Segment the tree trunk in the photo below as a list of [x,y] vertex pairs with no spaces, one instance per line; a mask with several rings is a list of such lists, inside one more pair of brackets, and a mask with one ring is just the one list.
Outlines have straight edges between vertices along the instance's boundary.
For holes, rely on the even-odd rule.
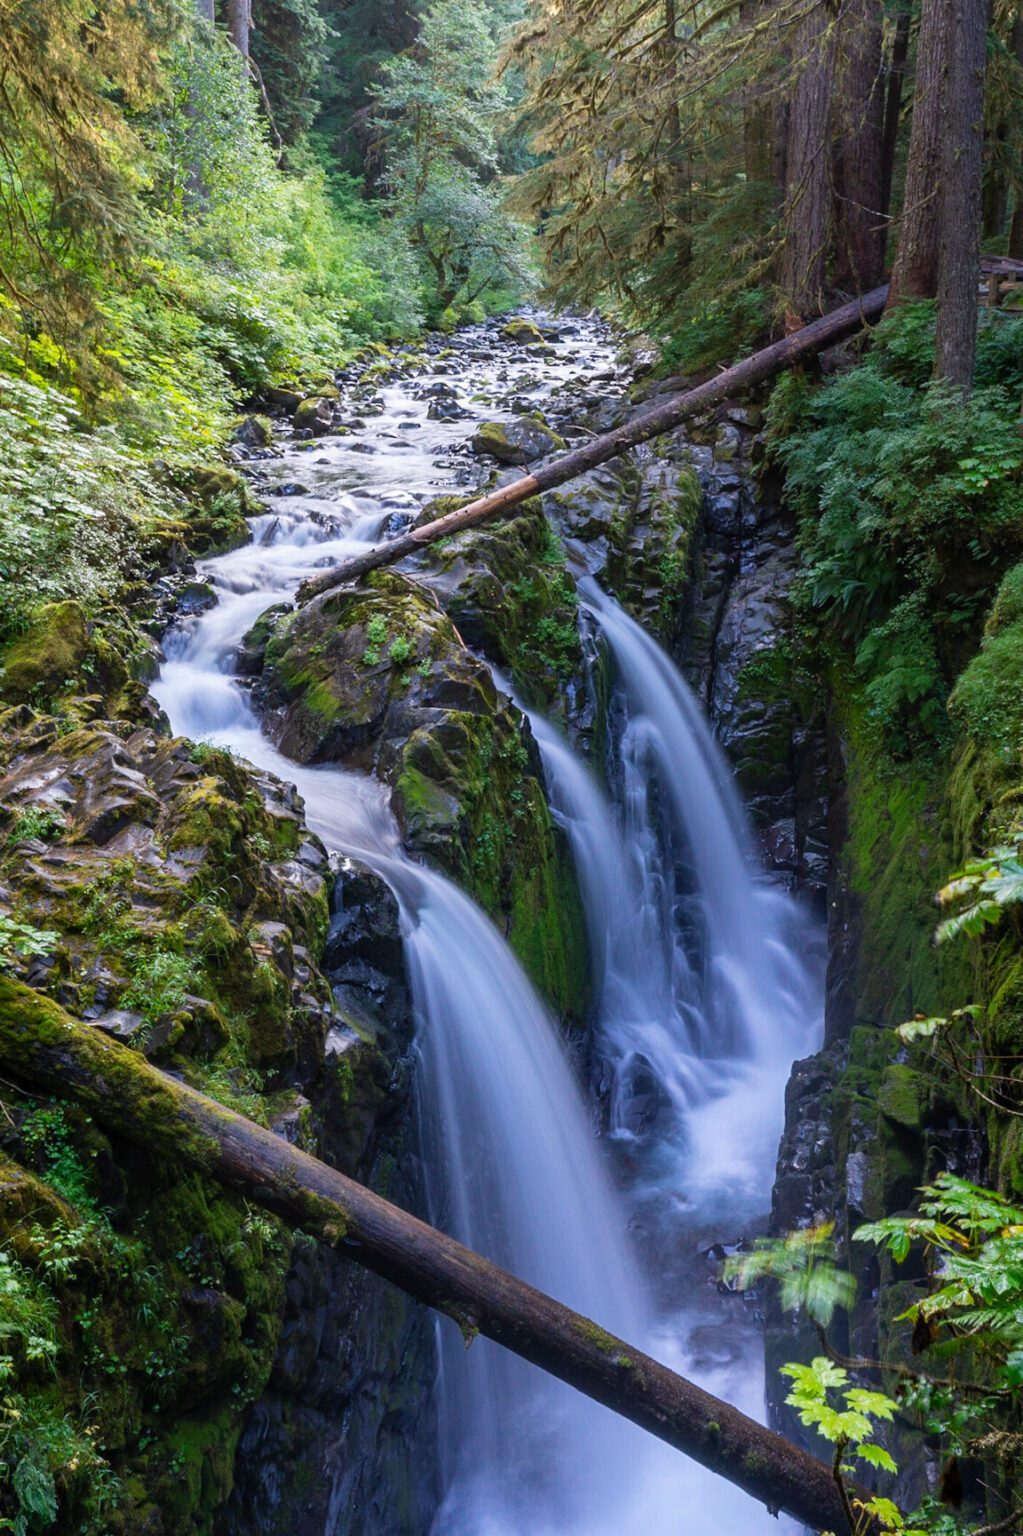
[[211,24],[215,23],[215,0],[196,0],[196,7],[199,18]]
[[86,1104],[104,1125],[155,1154],[197,1167],[310,1233],[455,1321],[468,1339],[480,1332],[629,1419],[731,1481],[774,1510],[782,1509],[815,1529],[844,1529],[844,1507],[829,1468],[813,1457],[599,1327],[266,1130],[152,1067],[145,1059],[89,1026],[75,1022],[56,1004],[8,977],[0,977],[0,1057],[6,1074]]
[[896,259],[891,280],[890,303],[916,298],[933,298],[937,291],[940,232],[940,197],[947,88],[955,0],[922,0],[913,104],[912,126]]
[[251,0],[228,0],[228,30],[232,41],[242,56],[248,60],[250,53]]
[[532,496],[551,490],[622,454],[629,449],[669,431],[696,415],[845,339],[882,316],[888,291],[884,286],[811,323],[696,387],[642,414],[622,426],[548,462],[535,471],[457,510],[376,547],[304,583],[299,592],[300,599],[308,599],[416,552],[433,541],[478,524],[525,501]]
[[[1014,201],[1013,214],[1009,233],[1008,254],[1015,259],[1023,259],[1023,183],[1017,179],[1014,189]],[[1017,16],[1014,21],[1012,34],[1014,55],[1018,66],[1023,70],[1023,17]]]
[[[910,13],[907,5],[898,16],[887,73],[887,83],[882,150],[882,195],[881,208],[886,220],[890,217],[895,161],[896,157],[910,32]],[[887,248],[888,228],[887,221],[884,230],[884,241]]]
[[981,231],[985,69],[990,0],[945,0],[953,14],[949,19],[954,30],[949,77],[949,95],[945,119],[935,376],[968,392],[972,385],[976,349]]
[[[777,163],[775,155],[779,107],[764,99],[755,71],[751,71],[743,93],[743,129],[745,174],[749,182],[768,183],[774,180],[780,199],[784,192],[784,167]],[[740,9],[740,28],[752,29],[761,13],[763,0],[743,0]]]
[[782,215],[783,239],[780,280],[793,315],[803,320],[824,312],[826,261],[831,234],[832,192],[830,182],[831,109],[834,86],[835,37],[827,6],[819,0],[800,26],[794,47],[794,68],[799,72],[789,109],[785,202]]
[[853,0],[847,10],[841,39],[842,63],[839,96],[840,144],[840,171],[838,213],[838,245],[835,279],[837,286],[859,292],[878,286],[883,276],[885,211],[883,205],[884,97],[882,79],[883,16],[880,0]]

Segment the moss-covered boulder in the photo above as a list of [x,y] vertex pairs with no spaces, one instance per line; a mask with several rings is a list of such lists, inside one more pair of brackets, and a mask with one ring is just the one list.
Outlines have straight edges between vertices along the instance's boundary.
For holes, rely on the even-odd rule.
[[503,339],[517,343],[545,344],[545,339],[542,333],[534,323],[521,316],[512,319],[502,327],[501,334]]
[[[464,640],[506,670],[528,701],[554,714],[567,714],[583,695],[583,658],[578,625],[578,605],[574,581],[566,566],[566,549],[535,498],[507,521],[465,531],[426,549],[419,578],[434,593]],[[448,509],[433,503],[422,514],[426,519]]]
[[495,458],[502,464],[524,466],[566,447],[565,441],[541,420],[533,417],[521,417],[510,423],[484,422],[478,426],[471,441],[471,449],[477,456]]
[[508,930],[510,940],[539,986],[563,1014],[579,1019],[585,1007],[586,969],[581,909],[570,857],[548,811],[535,751],[520,714],[495,690],[489,669],[471,654],[451,620],[422,586],[392,572],[378,571],[362,586],[317,599],[277,626],[267,648],[263,694],[271,729],[286,752],[302,761],[343,760],[373,769],[393,787],[393,802],[409,846],[452,875]]
[[669,445],[651,445],[643,454],[606,465],[543,497],[550,520],[566,535],[586,546],[592,572],[646,628],[667,644],[676,637],[685,612],[695,544],[703,505],[703,492],[698,476],[690,466],[681,462]]
[[80,602],[72,600],[44,605],[34,617],[27,631],[0,652],[0,698],[8,703],[47,702],[77,694],[96,694],[109,701],[116,701],[128,680],[126,663],[107,637],[88,617]]
[[192,555],[208,555],[222,553],[241,546],[249,540],[249,530],[246,518],[257,510],[251,499],[248,483],[241,473],[217,462],[176,471],[174,480],[184,497],[184,514],[181,535]]
[[317,436],[329,434],[333,428],[335,413],[331,399],[321,395],[314,395],[302,400],[296,408],[293,417],[294,426],[297,430],[310,432]]

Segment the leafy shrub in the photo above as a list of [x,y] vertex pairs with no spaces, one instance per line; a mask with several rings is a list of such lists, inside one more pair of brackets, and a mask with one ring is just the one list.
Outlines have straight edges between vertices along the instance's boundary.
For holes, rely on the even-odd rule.
[[800,517],[799,545],[805,567],[799,594],[805,612],[850,646],[869,701],[896,753],[906,752],[918,736],[941,734],[949,684],[974,640],[1001,573],[1023,550],[1023,451],[1015,402],[998,386],[978,390],[966,406],[937,385],[912,382],[929,345],[929,317],[916,305],[883,324],[879,344],[867,361],[813,393],[802,380],[786,379],[773,393],[770,414],[776,454],[786,468],[788,494]]
[[137,455],[129,452],[112,427],[89,429],[74,401],[36,376],[35,381],[2,371],[15,360],[0,338],[0,641],[23,628],[34,610],[48,601],[76,597],[91,611],[127,579],[142,572],[142,532],[149,519],[173,512],[167,493]]

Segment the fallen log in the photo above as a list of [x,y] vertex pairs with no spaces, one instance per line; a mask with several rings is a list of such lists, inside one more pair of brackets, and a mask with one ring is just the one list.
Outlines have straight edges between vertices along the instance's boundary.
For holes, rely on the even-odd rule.
[[674,396],[616,429],[541,465],[537,470],[457,510],[374,547],[306,581],[298,591],[302,601],[358,579],[374,569],[395,562],[439,539],[479,524],[518,505],[533,496],[555,488],[645,442],[663,434],[736,394],[741,394],[784,369],[804,361],[881,318],[889,289],[881,287],[813,322],[747,358],[695,388]]
[[155,1154],[199,1168],[390,1281],[417,1300],[452,1317],[468,1338],[480,1332],[652,1433],[740,1487],[775,1511],[782,1509],[815,1530],[844,1531],[848,1524],[837,1484],[823,1463],[600,1327],[263,1128],[156,1069],[140,1055],[68,1015],[58,1005],[11,978],[0,975],[0,1058],[5,1076],[86,1104],[100,1123]]

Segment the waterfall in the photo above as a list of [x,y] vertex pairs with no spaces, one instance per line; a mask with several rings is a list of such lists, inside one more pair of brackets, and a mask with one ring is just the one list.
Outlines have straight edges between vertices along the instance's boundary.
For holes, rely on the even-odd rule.
[[[202,573],[219,591],[219,604],[167,638],[165,663],[153,690],[176,732],[215,743],[294,784],[305,800],[308,823],[328,847],[359,859],[389,883],[397,896],[417,1023],[420,1116],[432,1219],[454,1236],[608,1328],[642,1344],[651,1327],[643,1284],[631,1254],[623,1208],[615,1195],[553,1023],[506,943],[482,912],[444,876],[405,857],[382,785],[337,767],[304,767],[287,760],[267,740],[231,668],[239,642],[259,612],[284,597],[339,537],[331,525],[312,538],[308,521],[267,520],[256,527],[263,542],[204,563]],[[683,1460],[571,1389],[481,1338],[467,1350],[453,1323],[438,1320],[442,1477],[448,1492],[434,1529],[439,1536],[611,1536],[646,1530],[660,1503],[653,1498],[655,1464],[676,1478]]]
[[[580,589],[613,657],[617,685],[616,805],[545,721],[534,718],[555,808],[571,837],[585,902],[598,1004],[600,1050],[609,1070],[610,1136],[628,1159],[629,1190],[617,1193],[555,1027],[503,938],[479,909],[444,877],[407,859],[382,785],[337,767],[300,767],[269,744],[232,669],[238,644],[261,611],[292,596],[302,577],[383,537],[390,513],[457,484],[445,455],[465,439],[466,425],[429,418],[427,400],[398,385],[385,388],[379,419],[324,447],[317,460],[292,449],[265,467],[281,488],[269,512],[253,521],[253,543],[201,565],[220,602],[170,635],[155,693],[177,733],[215,742],[297,786],[310,824],[327,845],[373,868],[396,892],[417,1024],[417,1099],[431,1218],[452,1235],[759,1416],[764,1408],[758,1332],[733,1297],[722,1302],[697,1251],[700,1231],[733,1238],[766,1207],[788,1063],[809,1042],[817,1009],[813,979],[799,957],[798,920],[789,901],[760,881],[749,858],[744,818],[729,776],[679,675],[653,641],[590,582]],[[719,1536],[779,1530],[762,1508],[723,1482],[551,1378],[479,1338],[467,1350],[453,1323],[438,1320],[438,1398],[445,1493],[432,1536]],[[660,1285],[655,1299],[633,1252],[629,1221],[659,1232]],[[478,343],[467,384],[479,389],[494,361]],[[569,354],[544,366],[554,381],[570,379],[578,367]],[[599,367],[603,342],[586,342],[580,355]],[[508,371],[528,382],[529,358]]]

